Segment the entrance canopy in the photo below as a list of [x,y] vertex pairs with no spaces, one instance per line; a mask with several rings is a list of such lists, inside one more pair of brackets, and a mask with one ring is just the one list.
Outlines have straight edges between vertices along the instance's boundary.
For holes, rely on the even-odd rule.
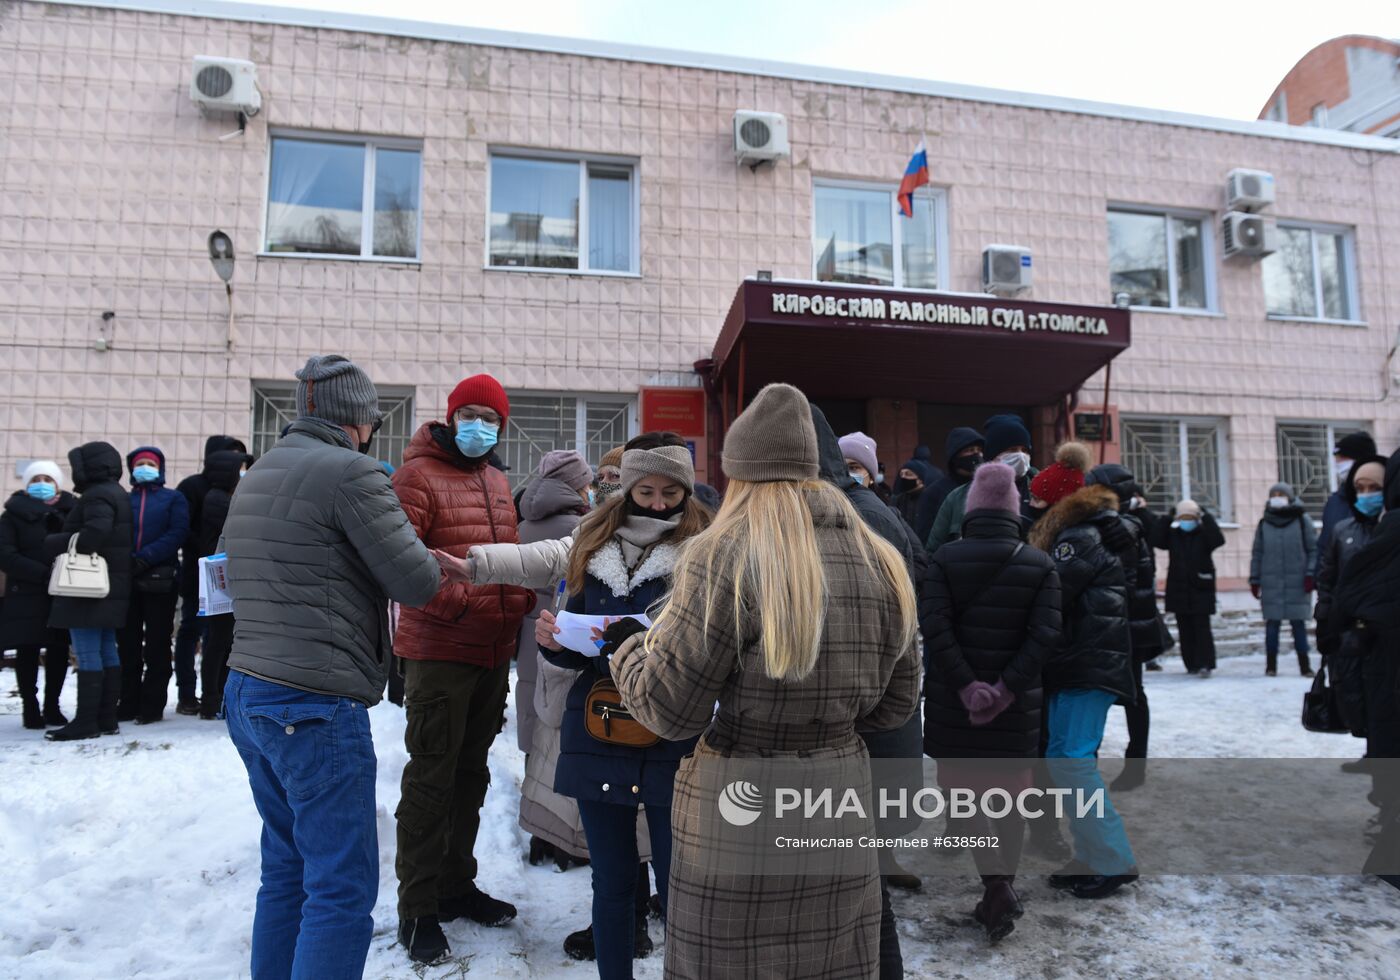
[[726,394],[733,393],[736,410],[763,385],[779,381],[794,384],[812,398],[885,398],[968,405],[1049,405],[1063,400],[1130,345],[1130,321],[1127,309],[1011,300],[978,294],[939,293],[814,282],[747,280],[740,285],[714,349],[712,378]]

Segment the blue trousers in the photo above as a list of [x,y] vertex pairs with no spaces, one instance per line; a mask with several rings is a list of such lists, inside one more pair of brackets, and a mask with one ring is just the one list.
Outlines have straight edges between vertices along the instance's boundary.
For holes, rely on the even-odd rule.
[[[1309,657],[1309,644],[1306,621],[1301,620],[1289,620],[1296,654],[1301,671],[1310,670]],[[1266,665],[1269,670],[1276,669],[1280,643],[1282,621],[1269,619],[1266,623]]]
[[101,671],[108,667],[121,667],[116,638],[116,631],[112,629],[71,629],[69,631],[79,671]]
[[[583,800],[578,800],[579,812],[588,845],[593,888],[592,921],[599,980],[629,980],[633,975],[632,961],[634,948],[639,857],[636,844],[637,807]],[[646,812],[657,890],[664,911],[666,907],[672,842],[670,809],[647,805]]]
[[1046,753],[1047,766],[1054,785],[1080,791],[1086,801],[1097,791],[1103,791],[1103,817],[1098,817],[1092,812],[1083,817],[1077,817],[1076,793],[1064,799],[1069,814],[1076,861],[1091,868],[1098,874],[1111,875],[1124,873],[1137,866],[1121,819],[1114,808],[1098,769],[1097,754],[1103,735],[1108,711],[1118,698],[1107,691],[1088,689],[1066,689],[1052,693],[1049,702],[1049,740]]
[[375,793],[376,762],[366,706],[353,699],[314,694],[231,671],[225,688],[224,707],[229,733],[246,767],[254,800],[263,821],[261,840],[262,873],[253,926],[251,962],[252,980],[358,980],[362,975],[373,930],[373,913],[379,880]]

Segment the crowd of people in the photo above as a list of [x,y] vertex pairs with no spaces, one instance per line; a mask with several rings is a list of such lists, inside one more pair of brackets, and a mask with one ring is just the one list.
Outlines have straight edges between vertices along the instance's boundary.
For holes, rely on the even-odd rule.
[[[297,417],[259,460],[228,435],[209,438],[202,471],[169,490],[162,450],[89,442],[69,452],[72,493],[55,461],[31,462],[0,517],[0,647],[15,649],[24,725],[63,742],[162,721],[174,668],[178,713],[224,718],[262,820],[262,878],[252,930],[252,975],[358,977],[364,968],[379,880],[374,751],[367,710],[389,692],[405,709],[407,753],[396,820],[397,938],[414,963],[438,963],[452,953],[441,924],[463,918],[488,929],[514,921],[518,909],[485,890],[474,853],[490,776],[487,754],[505,723],[514,660],[517,742],[526,759],[519,814],[531,863],[591,869],[591,920],[560,939],[568,956],[595,961],[603,980],[631,977],[633,960],[654,951],[649,921],[663,921],[667,977],[903,975],[890,889],[922,886],[886,851],[866,875],[759,877],[737,883],[705,865],[701,824],[715,802],[701,791],[695,768],[715,759],[936,759],[943,789],[1053,785],[1105,791],[1096,762],[1110,710],[1125,707],[1129,758],[1099,819],[1069,819],[1070,844],[1055,819],[973,816],[957,831],[1003,843],[972,852],[984,889],[971,915],[992,943],[1006,938],[1025,909],[1014,885],[1023,845],[1064,864],[1048,882],[1078,899],[1101,899],[1138,880],[1137,859],[1111,796],[1143,784],[1150,728],[1144,674],[1175,644],[1189,673],[1208,679],[1215,668],[1216,552],[1225,542],[1216,516],[1191,499],[1154,514],[1132,472],[1068,441],[1037,471],[1030,432],[1014,414],[950,433],[942,469],[922,449],[886,487],[877,443],[861,431],[840,436],[797,388],[767,386],[725,433],[722,496],[698,481],[689,447],[673,433],[646,432],[591,463],[575,450],[550,451],[516,496],[493,450],[511,414],[508,393],[485,373],[456,385],[442,419],[419,427],[396,470],[371,457],[380,417],[374,383],[344,356],[312,356],[297,374]],[[1348,768],[1372,772],[1380,835],[1400,836],[1400,787],[1376,761],[1400,756],[1400,452],[1386,459],[1364,432],[1336,445],[1339,484],[1319,532],[1289,484],[1270,488],[1255,532],[1249,583],[1266,619],[1266,674],[1275,674],[1282,623],[1289,622],[1301,675],[1312,676],[1308,625],[1316,592],[1317,641],[1348,730],[1367,739],[1367,756]],[[105,595],[49,595],[50,568],[67,552],[106,560]],[[197,559],[225,553],[232,613],[197,617]],[[592,651],[562,646],[562,613],[599,617]],[[75,718],[58,707],[71,650],[78,666]],[[1165,610],[1176,618],[1175,638],[1157,605],[1158,553],[1166,554]]]
[[[0,611],[0,649],[16,650],[16,672],[24,728],[44,730],[47,739],[58,741],[118,734],[121,720],[146,725],[164,720],[172,672],[177,673],[177,712],[215,720],[221,703],[221,664],[233,639],[226,617],[197,618],[197,560],[215,553],[234,488],[253,460],[238,440],[218,435],[207,442],[204,471],[181,482],[175,490],[166,486],[166,459],[159,447],[139,446],[123,459],[116,448],[100,440],[79,446],[67,455],[73,490],[67,491],[63,471],[55,460],[32,460],[22,472],[22,487],[7,499],[0,517],[0,571],[6,582]],[[100,554],[106,562],[108,590],[102,598],[49,595],[52,566],[71,545],[80,554]],[[77,663],[78,704],[75,719],[65,717],[58,704],[71,658]],[[204,676],[201,698],[194,670],[201,645]],[[38,668],[44,666],[44,701],[38,698]],[[129,492],[120,487],[124,473],[130,480]]]

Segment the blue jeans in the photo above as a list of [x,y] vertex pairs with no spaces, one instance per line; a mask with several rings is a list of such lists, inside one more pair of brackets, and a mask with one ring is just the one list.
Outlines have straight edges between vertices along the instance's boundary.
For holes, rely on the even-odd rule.
[[121,663],[117,648],[115,629],[71,629],[69,631],[79,671],[101,671],[108,667],[120,667]]
[[[592,921],[599,980],[628,980],[632,977],[639,859],[636,843],[638,807],[583,800],[578,800],[578,807],[589,850],[593,892]],[[657,891],[664,911],[666,907],[671,855],[671,815],[669,809],[647,806],[646,811]]]
[[376,761],[366,706],[352,699],[315,694],[258,679],[235,670],[230,672],[223,697],[229,734],[247,769],[254,800],[263,821],[261,840],[262,873],[253,926],[251,972],[254,980],[361,978],[372,934],[379,879],[375,794]]
[[[1082,791],[1065,798],[1065,807],[1069,814],[1076,861],[1103,875],[1123,874],[1134,868],[1136,863],[1121,819],[1114,808],[1098,769],[1097,754],[1103,735],[1108,711],[1117,700],[1116,695],[1101,690],[1065,689],[1053,693],[1049,702],[1049,739],[1046,754],[1048,769],[1054,785]],[[1098,791],[1103,791],[1104,809],[1102,818],[1090,814],[1077,818],[1076,796],[1086,800]]]

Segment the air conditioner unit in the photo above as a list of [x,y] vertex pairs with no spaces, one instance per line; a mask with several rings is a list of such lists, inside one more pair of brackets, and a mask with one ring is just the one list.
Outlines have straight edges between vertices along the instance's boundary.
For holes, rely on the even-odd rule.
[[261,107],[261,96],[256,84],[256,67],[251,61],[209,56],[196,56],[193,61],[190,89],[191,99],[205,111],[237,112],[249,117],[257,115]]
[[1230,171],[1227,176],[1226,189],[1226,211],[1236,211],[1256,212],[1275,204],[1275,177],[1270,173],[1257,170],[1238,168]]
[[1228,212],[1222,219],[1223,252],[1226,258],[1237,256],[1264,257],[1277,251],[1277,225],[1274,218],[1245,212]]
[[985,247],[982,254],[982,285],[985,292],[1000,296],[1014,296],[1029,290],[1032,284],[1032,259],[1030,249],[1018,246],[994,244]]
[[739,109],[734,116],[734,142],[737,162],[752,166],[790,156],[786,117],[780,114]]

